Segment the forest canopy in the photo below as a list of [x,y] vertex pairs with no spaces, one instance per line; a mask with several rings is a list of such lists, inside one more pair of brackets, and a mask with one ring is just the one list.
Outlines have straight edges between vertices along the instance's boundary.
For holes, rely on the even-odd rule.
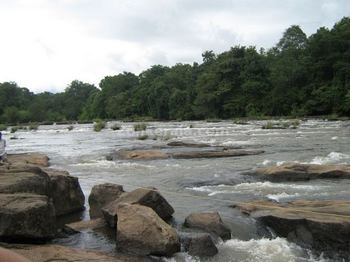
[[106,119],[131,119],[137,117],[144,117],[161,120],[184,120],[218,118],[225,119],[240,117],[279,116],[310,116],[335,114],[343,116],[350,116],[350,17],[344,17],[330,29],[322,27],[308,37],[299,26],[294,25],[285,30],[282,37],[275,46],[268,50],[258,50],[253,46],[235,46],[225,52],[217,54],[212,51],[206,51],[202,54],[203,60],[201,64],[177,64],[170,67],[157,64],[137,75],[130,72],[125,72],[112,76],[107,76],[100,81],[99,87],[76,80],[69,84],[64,92],[58,93],[47,92],[35,94],[13,82],[0,83],[0,123],[20,123],[50,121]]

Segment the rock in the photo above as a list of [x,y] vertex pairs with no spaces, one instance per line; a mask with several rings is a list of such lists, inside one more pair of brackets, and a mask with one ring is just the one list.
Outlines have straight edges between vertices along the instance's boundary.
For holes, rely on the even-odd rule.
[[50,181],[50,196],[53,200],[57,216],[63,215],[78,211],[84,210],[85,197],[83,193],[77,178],[69,175],[69,173],[65,171],[57,170],[49,168],[45,168],[44,171],[49,175]]
[[32,194],[19,193],[15,194],[0,194],[0,237],[1,239],[14,241],[28,239],[47,239],[52,238],[56,234],[55,217],[55,211],[53,205],[46,196]]
[[57,245],[49,244],[51,245],[34,245],[12,244],[7,244],[1,243],[0,245],[14,252],[23,256],[31,261],[36,262],[61,261],[73,262],[80,261],[87,261],[110,262],[150,262],[151,260],[146,257],[128,256],[119,254],[111,255],[96,251],[90,250],[86,250],[68,247]]
[[182,244],[183,242],[184,250],[193,256],[204,257],[211,257],[217,254],[218,250],[214,243],[213,239],[212,238],[209,234],[201,234],[197,235],[192,235],[183,237],[182,235],[181,240]]
[[116,159],[114,158],[125,160],[144,160],[167,159],[169,158],[182,159],[211,158],[234,157],[253,155],[261,154],[265,152],[262,150],[228,150],[224,148],[219,148],[221,149],[203,150],[190,151],[176,152],[172,152],[161,150],[153,150],[149,149],[141,150],[129,150],[123,149],[116,152],[115,151],[115,155],[110,157],[109,159]]
[[128,160],[132,159],[137,160],[141,159],[144,160],[165,159],[169,158],[168,154],[160,150],[124,150],[124,149],[116,152],[116,157],[120,159]]
[[218,236],[225,240],[230,239],[231,237],[231,233],[229,228],[225,226],[218,212],[205,212],[201,213],[193,213],[186,217],[185,221],[184,226],[191,228],[197,228],[205,231],[211,233],[213,233]]
[[38,153],[26,153],[22,154],[8,154],[7,157],[7,161],[11,164],[29,164],[42,167],[48,167],[49,165],[49,159],[46,155]]
[[180,251],[180,242],[175,229],[174,229],[161,219],[151,208],[135,204],[136,205],[124,204],[120,204],[117,211],[118,215],[117,230],[117,234],[116,238],[117,244],[117,248],[125,252],[141,255],[171,256],[175,253]]
[[336,200],[313,201],[301,200],[295,201],[288,203],[279,203],[263,200],[243,203],[233,206],[238,208],[244,213],[249,214],[265,225],[269,227],[275,231],[277,235],[285,238],[307,248],[316,250],[330,254],[336,250],[340,253],[348,254],[350,245],[350,201]]
[[211,145],[203,143],[189,143],[181,141],[172,141],[167,144],[168,146],[177,147],[195,147],[199,148],[206,147],[211,147]]
[[220,150],[216,151],[209,150],[205,151],[201,151],[181,152],[171,154],[171,157],[177,159],[185,159],[206,158],[216,158],[231,157],[235,157],[252,155],[256,155],[264,153],[264,151],[262,150]]
[[108,224],[112,227],[114,227],[117,221],[117,211],[119,203],[137,204],[149,207],[153,209],[162,219],[166,220],[170,218],[174,212],[174,210],[164,197],[155,189],[149,188],[140,188],[135,190],[128,193],[123,194],[116,200],[110,203],[103,208],[102,212]]
[[49,195],[50,189],[50,180],[49,176],[38,167],[24,166],[10,166],[12,167],[4,166],[0,166],[0,193],[33,193],[43,195]]
[[68,224],[66,226],[76,231],[94,230],[106,227],[107,225],[106,221],[102,218],[99,218],[95,219],[76,222]]
[[294,181],[305,181],[313,179],[339,179],[350,178],[350,165],[331,165],[333,164],[326,165],[308,164],[290,163],[286,163],[279,166],[275,166],[264,168],[259,168],[254,171],[247,174],[256,176],[264,180],[268,180],[273,182]]
[[90,208],[90,218],[94,218],[103,217],[103,215],[101,209],[104,206],[120,197],[125,191],[123,190],[123,186],[115,184],[109,183],[99,185],[95,185],[92,189],[88,199]]

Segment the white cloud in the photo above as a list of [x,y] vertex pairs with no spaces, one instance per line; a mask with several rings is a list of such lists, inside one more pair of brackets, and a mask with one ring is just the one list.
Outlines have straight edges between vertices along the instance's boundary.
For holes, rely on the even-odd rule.
[[36,92],[45,90],[58,91],[63,90],[70,81],[76,79],[97,84],[106,75],[112,75],[124,71],[140,72],[153,64],[173,64],[179,62],[190,63],[201,60],[201,53],[205,50],[224,51],[237,44],[270,47],[277,42],[283,32],[290,24],[300,24],[307,34],[313,33],[319,26],[331,26],[342,17],[349,14],[350,4],[348,0],[287,0],[283,1],[275,0],[153,0],[142,1],[120,0],[103,0],[99,1],[87,0],[20,0],[4,1],[0,0],[0,81],[16,81],[21,86],[25,86]]

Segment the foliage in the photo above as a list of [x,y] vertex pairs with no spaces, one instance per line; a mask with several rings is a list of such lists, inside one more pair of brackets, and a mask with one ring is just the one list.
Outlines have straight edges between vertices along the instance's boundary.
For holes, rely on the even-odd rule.
[[39,125],[35,124],[30,124],[28,128],[30,130],[36,131],[38,129]]
[[99,119],[98,118],[94,124],[93,128],[95,132],[99,132],[106,127],[106,122]]
[[6,131],[8,127],[6,125],[2,124],[0,124],[0,131]]
[[149,138],[150,137],[146,134],[142,135],[140,135],[136,138],[139,140],[145,140]]
[[275,46],[267,50],[262,49],[258,50],[252,46],[235,46],[224,52],[217,54],[210,50],[204,51],[202,63],[178,64],[171,66],[154,65],[137,75],[129,72],[103,77],[97,88],[93,85],[76,80],[70,83],[64,92],[55,94],[48,92],[35,94],[13,82],[0,83],[0,122],[16,125],[23,123],[49,121],[55,122],[88,121],[95,119],[106,119],[131,120],[144,119],[167,120],[230,119],[239,117],[261,119],[267,116],[289,116],[298,117],[324,115],[350,116],[350,17],[344,17],[331,28],[322,27],[308,37],[297,24],[286,29],[281,38]]
[[134,131],[143,131],[147,129],[147,125],[144,123],[136,123],[138,124],[134,124]]

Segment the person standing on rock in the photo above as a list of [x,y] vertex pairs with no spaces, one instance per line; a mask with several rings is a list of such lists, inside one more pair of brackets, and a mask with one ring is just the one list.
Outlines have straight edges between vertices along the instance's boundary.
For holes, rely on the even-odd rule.
[[0,131],[0,162],[3,162],[6,158],[6,142],[3,138],[2,140],[2,134]]

